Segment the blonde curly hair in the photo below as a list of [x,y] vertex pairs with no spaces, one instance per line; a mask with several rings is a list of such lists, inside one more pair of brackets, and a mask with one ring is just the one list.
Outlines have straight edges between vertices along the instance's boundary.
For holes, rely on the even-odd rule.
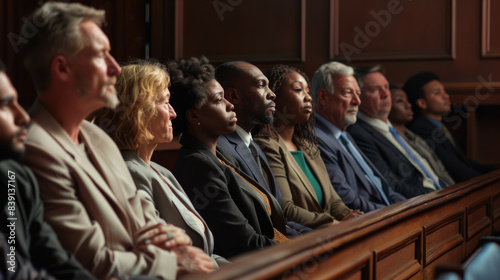
[[126,149],[131,150],[137,153],[140,146],[149,143],[154,137],[150,131],[149,123],[158,113],[155,105],[161,100],[163,92],[168,89],[170,78],[164,65],[158,62],[151,60],[135,60],[122,67],[122,71],[117,78],[116,89],[120,103],[116,109],[103,108],[97,111],[90,116],[94,123],[107,132],[121,150]]

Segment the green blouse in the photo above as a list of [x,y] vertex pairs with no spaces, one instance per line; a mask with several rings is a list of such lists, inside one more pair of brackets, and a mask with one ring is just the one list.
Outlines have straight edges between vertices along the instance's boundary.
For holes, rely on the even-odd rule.
[[321,186],[316,178],[317,177],[313,174],[306,161],[302,151],[291,151],[291,153],[295,160],[298,164],[308,179],[312,186],[316,194],[318,201],[320,205],[323,205],[323,192]]

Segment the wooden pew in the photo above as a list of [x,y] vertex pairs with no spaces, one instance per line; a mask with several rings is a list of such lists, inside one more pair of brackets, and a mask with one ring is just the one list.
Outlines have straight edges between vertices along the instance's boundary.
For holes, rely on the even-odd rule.
[[318,230],[295,239],[288,243],[235,257],[232,264],[222,268],[218,271],[207,275],[191,274],[181,279],[219,280],[224,279],[414,279],[434,279],[434,272],[436,265],[459,265],[477,248],[479,239],[483,236],[500,232],[500,170],[493,172],[450,187],[395,204],[352,220],[344,222],[337,226]]

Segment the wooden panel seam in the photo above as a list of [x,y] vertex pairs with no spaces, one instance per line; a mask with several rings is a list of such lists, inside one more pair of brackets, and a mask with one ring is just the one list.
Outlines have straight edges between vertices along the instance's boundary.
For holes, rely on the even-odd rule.
[[[431,263],[445,253],[450,251],[464,242],[465,239],[464,234],[464,228],[465,210],[459,210],[439,219],[433,222],[428,226],[424,226],[424,252],[427,252],[424,256],[424,267]],[[447,239],[443,240],[438,244],[432,247],[427,247],[427,237],[431,234],[436,232],[455,221],[459,221],[459,232],[456,234],[451,236]]]
[[402,274],[397,277],[405,276],[403,277],[408,278],[417,273],[423,269],[422,263],[423,229],[419,228],[404,236],[392,242],[386,244],[374,250],[374,266],[373,273],[374,279],[376,279],[377,273],[378,262],[386,258],[400,250],[404,248],[411,243],[415,243],[414,259],[412,260],[404,266],[394,270],[392,274],[387,278],[392,278],[400,274]]
[[481,58],[496,58],[500,57],[500,51],[492,51],[491,48],[491,11],[490,13],[491,5],[491,0],[482,0],[482,14],[481,19],[482,17],[481,34]]
[[[467,207],[467,241],[471,240],[478,234],[486,228],[492,224],[491,215],[491,200],[492,199],[488,198],[483,200],[472,203]],[[485,207],[486,216],[483,217],[478,220],[474,221],[473,223],[469,224],[469,216],[470,216],[477,211],[484,207]]]
[[373,254],[370,252],[365,252],[351,261],[345,264],[336,267],[330,270],[326,273],[319,275],[321,278],[328,279],[345,279],[355,273],[359,271],[361,274],[361,279],[368,279],[371,273],[372,268],[370,264],[374,261],[372,259]]

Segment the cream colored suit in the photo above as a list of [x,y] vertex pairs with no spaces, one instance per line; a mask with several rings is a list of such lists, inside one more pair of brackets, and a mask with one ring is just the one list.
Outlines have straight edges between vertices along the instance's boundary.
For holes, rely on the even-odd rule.
[[41,195],[45,208],[45,219],[51,224],[63,246],[75,254],[78,260],[97,277],[106,279],[113,276],[136,275],[140,274],[162,277],[166,279],[175,279],[177,268],[176,255],[152,245],[140,248],[136,244],[139,238],[138,231],[146,225],[155,224],[161,221],[156,215],[153,204],[137,194],[134,183],[118,149],[112,140],[98,127],[86,121],[81,124],[80,142],[84,143],[88,155],[73,143],[69,136],[47,110],[38,101],[31,110],[32,122],[28,134],[26,154],[23,161],[33,169],[39,182]]

